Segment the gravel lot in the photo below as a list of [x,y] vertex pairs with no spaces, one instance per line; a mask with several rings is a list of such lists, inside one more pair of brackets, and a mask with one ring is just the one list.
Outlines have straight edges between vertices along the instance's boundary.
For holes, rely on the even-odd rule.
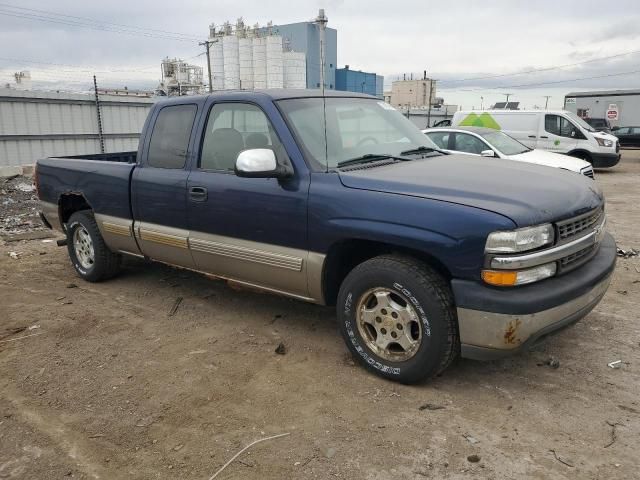
[[[420,386],[402,386],[379,379],[355,365],[337,332],[333,310],[232,287],[197,274],[130,259],[120,277],[103,284],[86,284],[76,277],[63,247],[39,239],[0,243],[0,478],[207,479],[239,450],[258,438],[289,432],[288,436],[257,444],[226,468],[216,479],[282,479],[286,478],[405,479],[441,478],[638,479],[640,436],[640,257],[619,259],[613,282],[602,303],[581,322],[525,355],[488,363],[460,360],[441,377]],[[626,151],[620,166],[596,174],[608,197],[609,228],[622,248],[640,248],[640,151]],[[19,222],[6,222],[5,231],[19,231]],[[287,347],[284,356],[274,353],[280,341]],[[621,368],[613,369],[606,364],[621,359]],[[550,358],[559,361],[558,369],[548,365]],[[181,297],[174,315],[170,311]]]

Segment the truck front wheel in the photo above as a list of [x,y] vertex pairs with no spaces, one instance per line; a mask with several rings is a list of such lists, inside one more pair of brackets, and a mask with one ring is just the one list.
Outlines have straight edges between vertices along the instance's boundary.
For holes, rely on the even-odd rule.
[[449,366],[459,352],[459,338],[452,292],[444,278],[427,265],[415,259],[398,255],[385,255],[368,260],[352,270],[343,282],[338,296],[337,311],[341,332],[350,351],[367,369],[383,377],[403,383],[414,383],[431,377],[440,373]]
[[119,254],[113,253],[105,244],[92,213],[88,211],[82,211],[72,214],[66,227],[67,235],[67,244],[69,256],[74,267],[79,276],[90,282],[97,282],[108,279],[116,275],[119,271],[121,258]]

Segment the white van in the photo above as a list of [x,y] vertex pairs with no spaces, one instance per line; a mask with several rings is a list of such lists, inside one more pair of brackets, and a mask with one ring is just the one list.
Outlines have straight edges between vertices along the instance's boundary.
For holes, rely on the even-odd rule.
[[459,111],[454,114],[452,121],[452,126],[473,126],[491,128],[503,131],[530,148],[546,150],[565,154],[585,160],[592,164],[594,168],[603,168],[615,166],[620,161],[619,145],[617,137],[603,132],[598,132],[573,113],[562,110],[490,110],[488,111]]
[[518,161],[553,167],[571,171],[584,175],[593,179],[595,175],[591,164],[581,159],[543,150],[530,148],[501,131],[482,127],[446,127],[444,128],[432,128],[421,131],[440,149],[452,153],[462,153],[479,156],[500,158],[509,160]]

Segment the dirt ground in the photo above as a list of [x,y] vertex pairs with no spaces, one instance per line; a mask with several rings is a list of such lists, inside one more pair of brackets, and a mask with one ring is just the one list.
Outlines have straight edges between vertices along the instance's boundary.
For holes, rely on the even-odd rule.
[[[582,321],[527,354],[489,363],[460,360],[440,377],[420,386],[402,386],[377,378],[355,365],[339,336],[333,310],[275,296],[235,289],[197,274],[130,259],[120,277],[102,284],[87,284],[76,277],[64,249],[41,239],[0,244],[0,478],[41,479],[91,478],[112,479],[208,479],[239,450],[258,438],[284,433],[290,435],[256,444],[215,478],[220,479],[411,479],[522,478],[545,479],[638,479],[640,437],[640,257],[619,259],[612,286],[599,306]],[[640,151],[624,151],[621,165],[596,175],[608,198],[608,227],[622,248],[640,248]],[[273,352],[281,341],[287,347],[284,356]],[[621,359],[621,368],[613,369],[606,364]],[[551,357],[560,362],[557,369],[546,364]],[[174,315],[170,313],[178,298],[182,299]]]

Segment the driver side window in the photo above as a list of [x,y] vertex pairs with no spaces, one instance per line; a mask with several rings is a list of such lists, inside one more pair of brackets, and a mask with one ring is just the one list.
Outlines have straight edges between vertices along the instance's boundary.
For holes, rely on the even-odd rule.
[[479,155],[482,151],[491,148],[481,140],[474,136],[469,134],[457,133],[455,135],[455,148],[452,150],[468,153],[475,154]]
[[247,149],[266,148],[274,150],[277,158],[286,154],[268,119],[262,110],[255,105],[239,103],[220,103],[214,105],[210,111],[206,126],[199,164],[200,169],[233,172],[238,154],[242,151]]
[[575,128],[573,124],[565,118],[557,115],[551,115],[547,114],[545,117],[545,130],[549,133],[559,136],[571,138],[572,137],[571,133]]

